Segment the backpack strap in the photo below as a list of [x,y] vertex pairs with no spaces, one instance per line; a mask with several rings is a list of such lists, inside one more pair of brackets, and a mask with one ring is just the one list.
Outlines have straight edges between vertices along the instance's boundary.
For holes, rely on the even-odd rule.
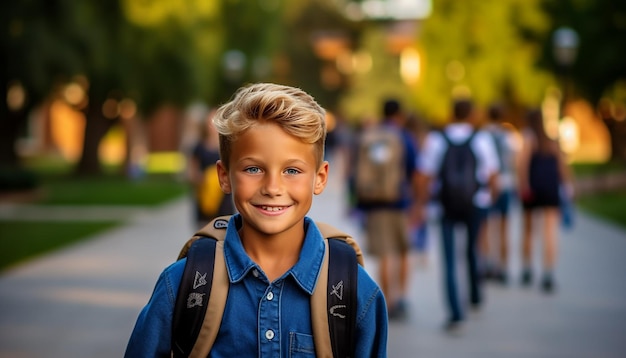
[[[182,248],[178,258],[188,257],[174,310],[172,341],[172,357],[207,357],[218,333],[227,299],[229,283],[223,252],[223,241],[230,216],[223,216],[215,219],[197,232]],[[363,265],[363,255],[357,243],[353,238],[330,225],[315,222],[325,240],[325,253],[317,284],[311,297],[311,316],[316,355],[320,357],[352,357],[354,353],[355,336],[358,264]],[[192,296],[199,297],[193,293],[206,294],[209,298],[206,306],[194,305],[193,309],[188,309],[187,299]],[[206,284],[201,286],[203,276],[207,277]]]
[[179,254],[177,258],[179,260],[187,256],[189,250],[193,243],[200,238],[205,237],[214,238],[219,242],[223,242],[225,238],[226,233],[226,229],[231,215],[226,215],[217,217],[212,220],[205,226],[196,232],[184,245]]
[[[446,142],[448,146],[449,147],[455,145],[446,133],[445,129],[443,129],[439,131]],[[477,130],[473,129],[472,130],[472,131],[465,141],[458,145],[462,145],[470,143],[473,139],[477,132]]]
[[[328,323],[331,342],[333,357],[353,357],[355,345],[358,265],[354,250],[344,241],[334,238],[330,238],[326,240],[329,250],[329,266],[326,293],[328,299],[327,306]],[[322,332],[316,333],[323,336]],[[316,332],[314,326],[314,337]]]
[[354,353],[356,324],[357,294],[358,264],[363,265],[363,257],[362,252],[353,238],[334,227],[325,223],[315,222],[325,240],[325,255],[315,288],[311,298],[311,317],[314,341],[317,357],[352,357]]
[[172,328],[172,357],[207,357],[217,336],[222,318],[230,284],[226,270],[223,251],[223,243],[229,216],[215,218],[187,241],[179,253],[178,260],[187,256],[187,260],[175,304]]
[[330,238],[340,239],[346,243],[354,250],[358,264],[364,267],[364,259],[362,251],[358,244],[353,237],[331,225],[321,222],[315,222],[316,225],[320,231],[323,237],[327,239]]

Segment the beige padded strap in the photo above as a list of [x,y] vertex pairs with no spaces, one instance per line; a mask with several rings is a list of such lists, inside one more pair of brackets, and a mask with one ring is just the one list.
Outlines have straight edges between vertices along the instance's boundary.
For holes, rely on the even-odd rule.
[[357,261],[358,262],[360,266],[364,267],[364,261],[363,254],[360,248],[355,239],[349,236],[344,240],[355,250]]
[[215,238],[219,241],[223,241],[225,237],[227,231],[225,227],[221,228],[215,228],[215,222],[219,220],[225,220],[227,223],[230,219],[231,215],[227,215],[225,216],[221,216],[217,217],[212,220],[206,225],[197,231],[194,236],[206,236]]
[[329,253],[328,242],[324,239],[325,251],[323,262],[319,273],[317,282],[310,301],[311,309],[311,317],[314,343],[316,351],[316,357],[329,358],[333,357],[330,338],[327,308],[327,285],[328,279]]
[[212,287],[207,309],[198,337],[190,355],[191,358],[204,358],[208,356],[219,330],[225,307],[228,294],[229,285],[229,281],[224,258],[223,245],[224,241],[217,241],[216,248],[214,270]]
[[184,245],[178,255],[177,260],[179,260],[187,256],[189,250],[194,241],[196,241],[199,237],[193,236],[195,237],[190,238]]
[[333,226],[323,222],[316,222],[316,225],[324,238],[335,237],[340,237],[342,238],[349,237],[349,235],[345,233]]
[[355,240],[349,235],[343,232],[331,225],[321,222],[315,222],[322,235],[325,239],[332,238],[336,238],[344,240],[347,243],[355,250],[357,258],[357,262],[364,268],[364,261],[363,254],[359,246]]
[[224,241],[227,229],[223,228],[215,228],[215,222],[218,220],[225,220],[227,223],[232,215],[223,216],[217,217],[212,220],[206,225],[197,231],[192,238],[187,241],[181,250],[178,256],[177,261],[184,257],[186,257],[189,250],[194,241],[201,237],[210,237],[214,238],[218,241]]

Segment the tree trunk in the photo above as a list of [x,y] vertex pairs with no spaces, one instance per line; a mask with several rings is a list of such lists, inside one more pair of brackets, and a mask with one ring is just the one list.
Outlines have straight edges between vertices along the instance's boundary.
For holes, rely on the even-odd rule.
[[19,166],[19,161],[15,145],[19,135],[20,124],[25,120],[25,116],[24,111],[20,111],[16,112],[7,110],[3,110],[4,114],[0,119],[0,166],[7,168],[15,168]]
[[84,139],[81,157],[75,169],[74,174],[78,176],[95,176],[103,174],[99,156],[99,146],[102,139],[115,122],[115,120],[111,120],[104,117],[101,111],[102,103],[98,102],[89,105],[86,110],[85,116],[86,120]]
[[611,118],[603,118],[603,122],[608,131],[610,140],[610,160],[612,161],[616,159],[618,154],[616,137],[615,134],[615,127],[616,121]]
[[[19,134],[20,124],[26,120],[25,110],[13,111],[8,108],[7,97],[8,76],[5,76],[3,70],[2,81],[2,86],[0,86],[0,166],[7,168],[13,168],[18,166],[18,157],[15,149],[15,145]],[[6,67],[6,60],[0,60],[0,63]]]

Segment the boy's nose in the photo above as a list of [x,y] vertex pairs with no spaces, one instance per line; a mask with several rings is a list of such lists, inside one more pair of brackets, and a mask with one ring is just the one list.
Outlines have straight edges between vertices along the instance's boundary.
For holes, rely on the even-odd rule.
[[274,196],[280,194],[282,190],[282,176],[279,174],[267,174],[261,189],[263,195],[269,195]]

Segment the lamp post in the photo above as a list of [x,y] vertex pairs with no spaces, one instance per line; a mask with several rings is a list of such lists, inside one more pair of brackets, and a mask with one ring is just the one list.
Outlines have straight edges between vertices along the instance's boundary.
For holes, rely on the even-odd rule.
[[[578,34],[574,29],[567,27],[558,27],[553,34],[554,57],[559,68],[559,73],[561,85],[561,104],[560,112],[562,112],[564,106],[569,98],[571,83],[569,72],[576,59],[578,50],[579,40]],[[559,117],[562,117],[562,113],[559,113]]]

